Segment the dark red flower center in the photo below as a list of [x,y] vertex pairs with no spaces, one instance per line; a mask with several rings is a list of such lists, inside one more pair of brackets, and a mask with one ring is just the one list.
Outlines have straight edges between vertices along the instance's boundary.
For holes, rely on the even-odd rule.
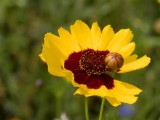
[[103,85],[107,87],[105,88],[112,89],[114,86],[114,82],[112,77],[107,74],[110,70],[106,67],[105,58],[109,51],[96,51],[92,49],[88,49],[79,52],[75,52],[71,54],[65,62],[64,67],[69,70],[74,74],[74,78],[75,82],[79,84],[83,84],[87,86],[89,88],[97,89],[101,87]]
[[107,68],[105,66],[105,61],[104,61],[106,54],[106,52],[103,53],[99,51],[90,50],[86,50],[88,51],[84,52],[79,61],[79,65],[81,69],[81,70],[85,70],[88,75],[93,75],[91,74],[96,75],[100,75],[107,72]]

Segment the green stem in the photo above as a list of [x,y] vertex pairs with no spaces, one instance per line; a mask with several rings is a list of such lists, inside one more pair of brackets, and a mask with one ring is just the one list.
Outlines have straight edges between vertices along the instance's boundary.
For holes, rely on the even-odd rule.
[[114,108],[114,120],[117,120],[117,108],[118,107]]
[[60,118],[61,112],[61,96],[56,96],[56,102],[55,106],[56,104],[56,109],[55,114],[56,118]]
[[85,97],[85,114],[86,120],[89,120],[88,107],[88,99],[89,98]]
[[102,120],[103,108],[104,108],[105,98],[102,98],[101,106],[99,116],[99,120]]

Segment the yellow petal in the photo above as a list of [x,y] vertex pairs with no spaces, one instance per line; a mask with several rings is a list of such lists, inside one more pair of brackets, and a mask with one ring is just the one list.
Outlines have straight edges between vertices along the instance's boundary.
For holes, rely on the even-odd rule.
[[42,53],[38,55],[40,56],[38,57],[40,57],[42,61],[46,62],[46,61]]
[[49,33],[45,35],[44,45],[43,46],[42,53],[40,54],[40,58],[46,62],[48,66],[48,70],[52,75],[64,77],[68,75],[66,74],[69,73],[65,68],[64,70],[63,64],[64,66],[64,61],[66,58],[66,56],[62,53],[58,47],[60,46],[56,46],[56,43],[55,45],[54,41],[58,41],[59,39],[59,38],[50,33]]
[[110,25],[106,25],[108,26],[105,26],[102,32],[100,40],[98,44],[98,50],[106,50],[107,48],[107,46],[110,41],[113,37],[114,36],[114,32],[111,26]]
[[121,106],[121,102],[115,98],[111,97],[106,97],[106,98],[111,105],[115,107],[119,106],[120,104]]
[[[137,95],[143,90],[141,90],[138,88],[134,86],[127,83],[121,82],[117,80],[114,80],[114,88],[110,89],[108,89],[104,86],[102,86],[98,89],[90,89],[85,86],[87,85],[79,85],[79,87],[75,93],[76,94],[84,95],[85,97],[94,96],[98,96],[103,98],[105,97],[113,106],[117,106],[121,104],[121,102],[128,103],[128,104],[132,104],[136,101],[138,97],[135,96]],[[78,85],[79,84],[75,85],[78,86]]]
[[133,42],[131,43],[129,43],[129,44],[125,46],[121,49],[118,51],[117,52],[121,54],[125,60],[125,58],[126,58],[134,51],[135,47],[135,43]]
[[75,93],[73,94],[77,94],[84,95],[85,97],[94,96],[105,97],[106,95],[105,91],[104,91],[101,89],[85,89],[84,90],[85,86],[82,87],[77,89]]
[[133,37],[133,35],[131,31],[129,30],[131,29],[122,29],[118,32],[117,32],[107,47],[108,50],[112,52],[115,52],[123,47],[129,43],[130,43]]
[[96,22],[92,24],[91,32],[92,40],[92,48],[95,50],[97,50],[99,41],[100,40],[101,32],[100,28],[97,23],[98,22]]
[[72,82],[74,80],[74,76],[72,72],[68,70],[64,69],[63,73],[64,71],[64,76],[63,76],[67,81]]
[[138,88],[134,86],[127,83],[121,82],[117,80],[114,80],[114,85],[116,86],[112,89],[110,91],[114,97],[115,98],[120,101],[125,103],[132,104],[136,102],[138,97],[134,96],[137,95],[143,90],[141,90]]
[[43,47],[42,52],[39,56],[43,61],[47,63],[48,67],[48,71],[53,75],[57,76],[64,77],[68,80],[71,81],[73,78],[73,74],[69,71],[64,68],[64,61],[68,56],[66,55],[70,54],[69,52],[65,51],[65,48],[62,48],[63,41],[61,42],[60,38],[56,36],[51,33],[46,33],[44,39],[44,43]]
[[83,95],[86,97],[93,96],[97,96],[102,97],[102,98],[107,96],[112,97],[112,96],[108,89],[104,86],[102,86],[98,89],[90,89],[86,87],[88,86],[84,85],[79,85],[79,87],[74,94],[78,94]]
[[68,82],[69,80],[69,82],[73,80],[74,77],[73,76],[72,72],[68,70],[67,71],[64,67],[64,58],[65,58],[61,52],[55,47],[51,48],[45,47],[44,46],[43,51],[41,55],[43,55],[46,61],[45,61],[47,64],[49,73],[55,76],[64,77]]
[[[141,91],[142,93],[142,90],[133,85],[132,85],[128,83],[123,82],[116,80],[114,80],[114,84],[116,89],[117,90],[120,92],[126,93],[127,94],[131,94],[131,95],[135,94],[135,95],[140,93]],[[116,91],[116,92],[117,92],[118,91]]]
[[85,49],[90,48],[92,47],[91,32],[89,27],[83,22],[79,20],[77,20],[74,25],[73,25],[70,27],[72,36],[73,36],[73,39],[77,40],[81,48],[81,49]]
[[135,54],[134,55],[128,56],[128,57],[124,59],[124,64],[126,64],[130,62],[132,62],[136,60],[138,56]]
[[119,72],[119,73],[123,73],[132,71],[146,67],[150,62],[150,58],[145,55],[144,56],[132,62],[130,62],[126,64],[123,65]]
[[56,49],[59,49],[63,55],[64,54],[67,58],[68,56],[71,52],[71,50],[67,48],[69,47],[65,45],[66,43],[64,41],[60,40],[60,38],[51,33],[47,33],[46,35],[45,33],[44,42],[45,46],[55,47],[54,46],[58,48]]
[[62,68],[62,64],[64,64],[63,61],[64,63],[64,58],[63,54],[58,50],[60,49],[56,49],[58,48],[54,46],[50,47],[46,47],[44,44],[43,48],[42,53],[45,59],[48,66],[48,70],[50,74],[51,73],[53,75],[62,77],[65,76],[64,71]]
[[71,34],[67,31],[61,27],[58,31],[60,37],[61,47],[66,49],[64,50],[69,52],[67,53],[71,53],[74,52],[72,51],[77,52],[81,50],[79,45],[78,45],[77,41],[73,39]]

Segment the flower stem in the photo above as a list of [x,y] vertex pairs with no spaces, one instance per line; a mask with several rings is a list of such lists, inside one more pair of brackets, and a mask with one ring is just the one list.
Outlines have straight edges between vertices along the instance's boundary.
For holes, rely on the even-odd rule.
[[61,112],[61,96],[56,96],[56,100],[55,98],[56,102],[56,105],[55,103],[56,108],[55,115],[56,118],[60,118]]
[[86,120],[89,120],[88,107],[88,99],[89,98],[85,97],[85,114]]
[[99,116],[99,120],[102,120],[103,108],[104,108],[105,98],[102,98],[101,106]]
[[114,120],[117,120],[117,108],[114,108]]

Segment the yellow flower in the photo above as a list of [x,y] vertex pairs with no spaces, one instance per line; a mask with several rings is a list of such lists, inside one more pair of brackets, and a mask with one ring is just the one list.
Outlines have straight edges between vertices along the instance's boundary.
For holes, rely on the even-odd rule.
[[[61,28],[58,31],[59,37],[51,33],[47,33],[44,38],[44,42],[42,52],[39,56],[43,61],[47,63],[48,67],[48,71],[53,75],[63,77],[65,78],[73,84],[73,86],[78,88],[74,94],[80,94],[86,97],[93,96],[98,96],[104,98],[104,97],[108,100],[111,105],[116,106],[120,105],[122,102],[132,104],[137,100],[136,94],[137,96],[142,90],[134,86],[127,83],[122,82],[115,79],[109,74],[110,72],[123,73],[132,71],[143,68],[150,63],[150,58],[145,55],[142,57],[137,59],[137,55],[135,54],[131,55],[135,48],[135,43],[131,41],[133,37],[132,32],[128,29],[122,29],[116,33],[115,33],[110,25],[105,26],[103,30],[101,31],[99,26],[98,26],[97,22],[93,23],[91,29],[83,22],[79,20],[77,20],[74,25],[70,27],[71,32],[66,31],[65,29]],[[109,53],[116,53],[116,57],[112,54],[114,56],[112,58]],[[105,57],[109,55],[109,59]],[[111,67],[114,66],[114,69]]]

